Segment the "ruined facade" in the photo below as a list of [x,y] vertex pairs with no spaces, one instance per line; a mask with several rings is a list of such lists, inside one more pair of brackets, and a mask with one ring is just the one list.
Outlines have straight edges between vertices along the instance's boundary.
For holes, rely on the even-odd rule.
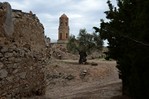
[[64,14],[60,16],[62,17],[59,18],[59,22],[58,35],[58,43],[66,43],[68,41],[69,35],[69,18]]
[[44,30],[43,26],[40,22],[36,15],[31,12],[27,13],[23,12],[20,10],[11,9],[11,7],[9,3],[5,2],[4,3],[0,3],[0,99],[4,98],[9,99],[20,99],[21,97],[25,97],[35,95],[41,95],[45,93],[45,84],[46,86],[45,78],[44,67],[46,64],[47,55],[46,52],[46,45],[44,37]]

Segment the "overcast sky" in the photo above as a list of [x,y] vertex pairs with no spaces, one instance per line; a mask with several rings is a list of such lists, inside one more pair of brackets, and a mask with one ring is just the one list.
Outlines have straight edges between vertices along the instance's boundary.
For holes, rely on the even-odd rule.
[[[86,30],[90,33],[94,32],[93,31],[93,26],[97,26],[97,28],[100,24],[100,19],[105,19],[105,17],[104,10],[105,12],[108,8],[107,4],[107,0],[0,0],[2,2],[8,2],[10,3],[12,8],[15,9],[22,10],[23,12],[27,12],[31,11],[35,14],[36,14],[40,21],[44,26],[45,30],[45,35],[51,38],[52,41],[56,41],[58,37],[58,30],[59,22],[59,18],[64,12],[69,18],[70,35],[71,34],[75,35],[77,36],[81,28],[86,28]],[[116,4],[116,0],[111,0],[113,4]]]

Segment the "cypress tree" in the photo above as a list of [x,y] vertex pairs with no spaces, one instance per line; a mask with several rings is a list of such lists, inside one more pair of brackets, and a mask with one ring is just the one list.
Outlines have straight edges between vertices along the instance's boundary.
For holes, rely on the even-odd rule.
[[105,11],[106,17],[106,18],[110,21],[106,22],[103,20],[101,20],[101,24],[99,29],[93,27],[97,30],[96,31],[100,32],[102,40],[103,39],[107,39],[109,43],[108,49],[109,47],[108,57],[115,59],[117,62],[117,67],[119,71],[119,76],[122,80],[123,87],[123,91],[122,89],[124,95],[128,95],[135,99],[145,99],[145,97],[149,97],[149,68],[149,27],[148,29],[149,20],[148,22],[149,16],[148,12],[149,6],[149,0],[141,1],[143,0],[117,0],[117,7],[114,7],[110,1],[111,0],[108,0],[107,3],[109,7],[109,11]]

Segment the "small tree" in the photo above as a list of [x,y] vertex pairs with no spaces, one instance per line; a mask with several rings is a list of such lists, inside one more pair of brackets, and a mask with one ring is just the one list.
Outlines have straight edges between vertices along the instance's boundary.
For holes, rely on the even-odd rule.
[[95,33],[91,34],[87,33],[86,29],[80,29],[80,31],[78,36],[77,39],[74,35],[70,36],[68,41],[67,48],[68,50],[74,53],[78,53],[80,55],[79,64],[82,64],[87,61],[86,56],[87,58],[87,54],[89,54],[93,51],[98,49],[99,51],[102,47],[103,41],[101,40],[99,35]]

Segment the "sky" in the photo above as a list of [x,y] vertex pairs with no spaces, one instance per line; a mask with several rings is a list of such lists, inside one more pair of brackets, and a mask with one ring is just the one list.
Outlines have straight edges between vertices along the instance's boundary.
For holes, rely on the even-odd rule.
[[[108,10],[107,0],[0,0],[0,2],[9,2],[11,5],[12,9],[16,9],[21,10],[24,12],[27,12],[32,11],[38,17],[40,21],[43,25],[45,30],[45,35],[49,37],[50,37],[52,42],[57,41],[58,37],[59,18],[61,15],[65,13],[68,16],[69,20],[70,35],[74,35],[76,36],[79,34],[79,30],[84,28],[88,31],[87,32],[91,33],[94,31],[93,28],[94,26],[99,27],[100,25],[100,19],[106,19],[105,16],[104,12],[107,10]],[[111,0],[112,4],[116,5],[116,0]]]

